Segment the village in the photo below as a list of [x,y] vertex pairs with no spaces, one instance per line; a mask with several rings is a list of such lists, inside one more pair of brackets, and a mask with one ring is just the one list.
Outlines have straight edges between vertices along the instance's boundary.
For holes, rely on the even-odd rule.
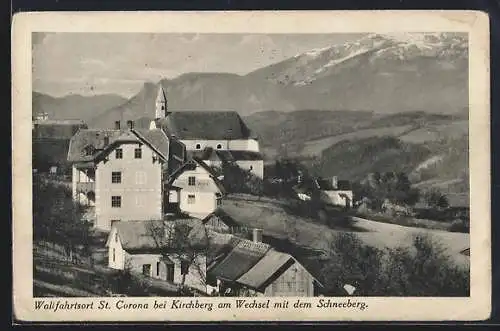
[[[324,261],[331,259],[330,246],[336,231],[357,231],[369,241],[376,237],[368,234],[370,226],[378,223],[363,218],[361,212],[367,200],[356,201],[351,183],[336,177],[326,178],[312,177],[299,166],[276,162],[272,170],[277,174],[267,181],[265,160],[261,152],[258,136],[250,130],[236,111],[177,111],[169,108],[166,90],[160,84],[155,101],[155,117],[134,119],[118,118],[111,120],[107,129],[90,129],[81,121],[53,121],[41,113],[33,122],[34,139],[44,140],[42,128],[58,126],[70,131],[69,145],[63,147],[69,167],[66,172],[71,174],[65,186],[70,189],[73,211],[66,214],[72,221],[62,220],[72,224],[60,226],[61,219],[39,228],[35,242],[46,242],[56,234],[63,238],[64,255],[72,262],[80,256],[89,256],[91,267],[105,269],[108,275],[118,271],[123,283],[114,290],[106,290],[108,295],[133,296],[135,292],[123,280],[138,277],[167,290],[165,296],[287,296],[353,295],[359,286],[347,277],[325,284]],[[395,217],[415,215],[428,209],[417,204],[411,209],[383,200],[381,209]],[[43,169],[34,169],[34,185],[45,185],[64,171],[60,165],[50,165]],[[451,218],[468,217],[468,207],[459,204],[455,207],[447,203],[440,210]],[[50,286],[41,281],[33,286],[43,293],[50,293]],[[454,249],[467,264],[467,246]],[[51,246],[38,244],[35,248],[35,258],[40,255]],[[83,246],[91,251],[83,255]],[[39,272],[49,272],[41,266]],[[39,195],[51,194],[40,190]]]

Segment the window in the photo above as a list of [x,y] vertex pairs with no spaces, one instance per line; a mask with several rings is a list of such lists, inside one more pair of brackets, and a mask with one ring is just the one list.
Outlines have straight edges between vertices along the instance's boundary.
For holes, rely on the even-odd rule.
[[121,183],[121,172],[112,172],[111,181],[113,183]]
[[118,242],[118,233],[116,232],[114,236],[115,242]]
[[156,264],[156,276],[159,276],[160,274],[160,264],[159,260]]
[[143,264],[142,269],[142,271],[143,275],[147,276],[151,276],[151,264]]
[[116,259],[116,257],[115,250],[116,252],[115,248],[113,248],[112,253],[112,259],[114,263]]
[[115,226],[113,225],[120,221],[121,220],[111,220],[110,224],[111,222],[111,227]]
[[188,179],[188,185],[191,186],[195,186],[196,184],[196,177],[194,176],[189,176]]
[[146,172],[142,171],[137,171],[136,174],[136,184],[145,184],[146,182]]
[[123,150],[121,148],[117,148],[115,151],[115,158],[118,159],[122,159],[123,157]]
[[142,195],[136,195],[136,204],[139,208],[140,207],[144,206],[144,200]]
[[185,275],[188,274],[189,270],[189,265],[188,261],[183,260],[182,262],[181,260],[181,275]]
[[223,148],[222,147],[222,145],[221,144],[217,144],[216,148],[219,149]]
[[196,149],[201,149],[201,144],[196,144]]
[[134,153],[135,158],[137,159],[141,159],[142,157],[142,149],[140,148],[135,148]]
[[190,204],[194,204],[195,202],[195,195],[193,194],[189,194],[188,197],[187,203]]
[[111,199],[111,206],[114,208],[120,208],[121,206],[121,196],[112,196]]

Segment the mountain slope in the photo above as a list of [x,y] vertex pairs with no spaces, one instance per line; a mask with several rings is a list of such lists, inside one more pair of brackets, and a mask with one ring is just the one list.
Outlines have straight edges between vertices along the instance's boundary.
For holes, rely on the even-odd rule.
[[434,34],[380,35],[369,35],[359,40],[307,52],[278,63],[262,68],[243,76],[224,73],[188,73],[171,80],[163,80],[157,84],[146,83],[141,91],[127,102],[96,118],[91,124],[97,127],[111,126],[114,119],[133,119],[154,114],[154,101],[158,84],[162,84],[169,94],[169,105],[172,110],[194,109],[201,110],[233,109],[246,116],[261,111],[290,111],[310,109],[321,110],[361,110],[379,113],[397,113],[411,111],[425,111],[441,114],[462,114],[468,105],[468,42],[465,35],[454,33]]
[[79,119],[87,121],[94,117],[99,115],[105,111],[118,105],[119,105],[127,100],[120,96],[112,94],[108,94],[92,96],[73,95],[68,95],[60,98],[51,96],[37,92],[32,92],[32,111],[33,115],[40,113],[47,113],[50,119]]
[[90,125],[94,127],[110,127],[115,120],[133,120],[143,117],[154,117],[155,109],[155,100],[159,84],[163,85],[168,95],[168,108],[176,111],[189,110],[236,110],[242,113],[277,108],[283,110],[291,110],[295,107],[287,101],[281,99],[281,87],[265,81],[255,81],[233,74],[209,73],[189,73],[172,80],[163,80],[158,83],[145,83],[140,92],[125,103],[106,112],[92,120]]
[[369,35],[359,40],[299,54],[291,59],[260,69],[249,74],[253,78],[257,77],[284,86],[287,96],[299,110],[304,108],[337,110],[342,109],[353,109],[372,110],[383,113],[390,113],[406,111],[425,110],[438,113],[456,113],[468,105],[467,55],[468,49],[467,40],[464,35],[449,33],[440,34],[391,35]]

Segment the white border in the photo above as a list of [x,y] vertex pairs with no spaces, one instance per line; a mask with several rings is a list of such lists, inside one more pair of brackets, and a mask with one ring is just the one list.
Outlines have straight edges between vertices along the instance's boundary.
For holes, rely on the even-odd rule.
[[[445,320],[481,320],[489,317],[491,310],[490,168],[489,67],[489,22],[486,13],[474,11],[309,11],[246,12],[62,12],[55,13],[44,12],[16,14],[13,19],[12,42],[13,115],[12,119],[13,213],[13,295],[16,318],[28,321],[232,321],[242,320],[259,321],[297,320],[304,321],[395,320],[403,321],[414,320],[440,321]],[[151,309],[144,311],[62,311],[54,313],[34,311],[32,293],[32,267],[31,134],[31,32],[157,32],[228,33],[356,33],[363,32],[379,33],[394,32],[418,32],[453,31],[469,32],[469,49],[470,155],[471,235],[471,297],[464,298],[363,298],[370,308],[363,310],[287,309],[211,311],[160,311]],[[154,302],[154,298],[127,298],[128,301]],[[227,298],[202,298],[206,302],[219,302]],[[71,301],[90,302],[91,298],[66,300]],[[265,298],[277,303],[281,298]],[[118,298],[104,298],[112,303]]]

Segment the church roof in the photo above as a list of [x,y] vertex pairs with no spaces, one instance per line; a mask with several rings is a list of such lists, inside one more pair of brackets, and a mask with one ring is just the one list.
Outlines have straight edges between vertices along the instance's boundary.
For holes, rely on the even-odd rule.
[[174,135],[179,139],[194,139],[217,140],[232,140],[253,138],[254,136],[250,129],[246,125],[236,111],[174,111],[169,113],[167,117],[156,120],[157,126],[163,129],[170,135]]

